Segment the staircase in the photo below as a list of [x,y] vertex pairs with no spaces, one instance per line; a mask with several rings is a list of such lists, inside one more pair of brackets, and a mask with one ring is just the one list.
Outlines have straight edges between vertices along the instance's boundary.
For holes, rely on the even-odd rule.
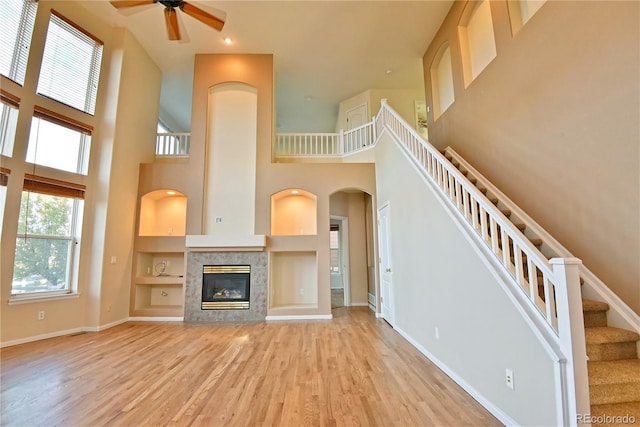
[[[589,395],[591,407],[592,426],[628,425],[631,421],[640,424],[640,361],[638,354],[640,335],[633,331],[609,326],[607,318],[609,307],[608,303],[583,298],[582,302],[584,319],[586,350],[588,358]],[[453,150],[448,149],[444,155],[482,193],[523,233],[534,246],[549,258],[558,255],[545,253],[549,251],[543,240],[527,228],[496,195],[491,194],[476,174],[462,164]],[[539,297],[545,300],[541,277],[538,277]],[[526,269],[526,258],[522,258],[523,268]],[[512,254],[511,261],[515,261]],[[581,278],[581,284],[585,283]]]

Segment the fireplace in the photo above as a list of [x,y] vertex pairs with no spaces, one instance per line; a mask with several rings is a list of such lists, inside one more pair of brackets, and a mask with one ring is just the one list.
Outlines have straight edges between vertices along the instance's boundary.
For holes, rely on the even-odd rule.
[[202,291],[201,310],[227,310],[250,309],[250,285],[251,265],[203,265]]

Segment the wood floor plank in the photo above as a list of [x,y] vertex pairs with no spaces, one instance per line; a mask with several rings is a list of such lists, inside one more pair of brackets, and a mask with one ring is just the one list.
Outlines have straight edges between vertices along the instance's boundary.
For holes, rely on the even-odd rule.
[[206,324],[129,322],[101,332],[71,335],[0,349],[1,411],[0,424],[4,426],[60,425],[69,426],[129,425],[134,426],[319,426],[497,426],[501,424],[382,320],[376,319],[367,308],[334,309],[334,321],[299,321],[235,324]]

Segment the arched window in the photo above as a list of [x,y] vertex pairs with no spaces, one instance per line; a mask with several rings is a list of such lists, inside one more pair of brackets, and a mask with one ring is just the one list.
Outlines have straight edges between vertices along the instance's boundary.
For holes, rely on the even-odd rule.
[[491,11],[490,0],[484,0],[479,2],[469,2],[462,16],[459,27],[459,32],[462,56],[464,80],[466,88],[473,81],[496,56],[496,48]]
[[435,120],[455,101],[452,68],[451,55],[448,43],[444,43],[441,47],[435,57],[430,70],[434,115]]
[[511,23],[512,34],[515,35],[529,20],[544,4],[547,0],[509,0],[508,3],[509,15]]

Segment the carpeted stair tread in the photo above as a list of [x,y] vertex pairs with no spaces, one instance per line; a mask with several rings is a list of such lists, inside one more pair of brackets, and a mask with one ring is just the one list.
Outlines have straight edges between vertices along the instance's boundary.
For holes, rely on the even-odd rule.
[[[640,401],[636,401],[632,402],[629,402],[613,404],[591,405],[591,416],[598,421],[607,421],[605,422],[592,422],[592,426],[602,427],[627,425],[640,425]],[[630,424],[629,422],[633,416],[636,424]]]
[[598,385],[620,383],[638,383],[638,388],[640,392],[640,359],[627,359],[623,360],[603,361],[588,361],[589,385]]
[[582,303],[583,305],[583,311],[585,312],[602,311],[607,311],[609,310],[609,306],[607,303],[600,301],[593,300],[583,299]]
[[597,344],[618,343],[634,341],[640,340],[640,335],[634,332],[618,328],[610,327],[595,327],[591,328],[585,328],[585,335],[587,344]]

